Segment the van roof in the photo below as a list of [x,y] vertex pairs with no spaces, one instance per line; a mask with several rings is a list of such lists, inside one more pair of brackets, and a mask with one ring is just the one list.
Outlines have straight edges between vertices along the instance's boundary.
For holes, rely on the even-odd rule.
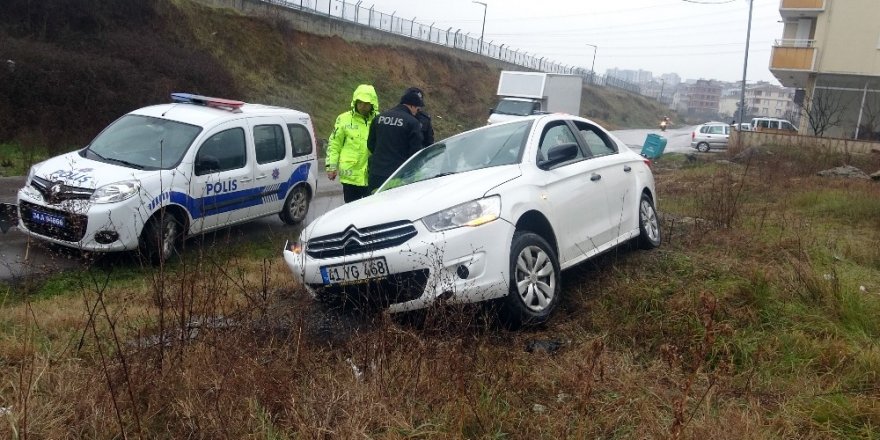
[[310,120],[309,114],[300,111],[282,107],[278,107],[259,104],[243,104],[238,111],[233,111],[206,106],[182,103],[170,103],[144,107],[131,112],[133,114],[161,118],[194,125],[205,126],[211,125],[222,120],[233,120],[249,116],[287,116],[306,122]]

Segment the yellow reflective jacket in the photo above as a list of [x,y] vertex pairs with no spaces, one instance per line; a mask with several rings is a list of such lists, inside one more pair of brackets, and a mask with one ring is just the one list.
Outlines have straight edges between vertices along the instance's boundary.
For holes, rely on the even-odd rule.
[[[378,97],[373,86],[369,85],[359,85],[353,93],[350,110],[339,115],[336,120],[333,131],[329,137],[328,142],[325,171],[337,171],[340,183],[360,186],[368,186],[367,166],[370,153],[367,147],[367,140],[371,121],[378,113],[379,106]],[[357,112],[354,105],[357,100],[372,103],[373,108],[371,113],[367,118]]]

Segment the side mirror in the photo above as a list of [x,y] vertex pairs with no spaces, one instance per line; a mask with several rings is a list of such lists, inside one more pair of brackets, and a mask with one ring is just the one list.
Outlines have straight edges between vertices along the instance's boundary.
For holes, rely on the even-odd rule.
[[489,115],[493,114],[495,110],[494,106],[493,108],[490,108],[489,111]]
[[543,169],[548,169],[558,164],[572,160],[578,157],[579,147],[576,143],[566,143],[564,144],[556,145],[549,150],[547,154],[547,159],[538,165]]
[[194,169],[196,175],[202,175],[217,172],[220,170],[220,166],[219,161],[216,157],[207,155],[198,158],[195,164]]

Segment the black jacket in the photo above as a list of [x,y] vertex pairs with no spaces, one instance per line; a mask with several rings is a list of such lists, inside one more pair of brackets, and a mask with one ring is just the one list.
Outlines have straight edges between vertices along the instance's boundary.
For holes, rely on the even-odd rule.
[[421,110],[419,110],[416,115],[416,119],[417,118],[421,124],[421,128],[423,139],[422,145],[426,147],[434,143],[434,131],[432,126],[431,119],[430,115]]
[[367,141],[367,146],[371,154],[369,161],[369,175],[388,177],[405,161],[423,147],[421,124],[409,111],[404,105],[400,105],[381,113],[372,120]]

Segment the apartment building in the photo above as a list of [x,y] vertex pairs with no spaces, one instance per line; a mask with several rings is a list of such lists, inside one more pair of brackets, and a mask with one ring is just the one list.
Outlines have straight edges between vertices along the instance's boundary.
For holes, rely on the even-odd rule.
[[691,83],[686,83],[678,89],[682,92],[682,104],[686,106],[687,115],[698,117],[713,119],[718,117],[720,100],[722,91],[722,86],[714,81],[701,79]]
[[799,108],[794,102],[795,89],[791,88],[781,87],[765,82],[761,82],[746,88],[745,101],[747,112],[752,115],[787,119],[797,124]]
[[[781,0],[779,10],[784,22],[782,39],[776,41],[772,49],[770,69],[783,86],[801,90],[797,95],[799,100],[802,95],[806,113],[821,108],[836,114],[832,119],[838,121],[825,132],[826,136],[849,138],[874,138],[880,136],[880,0]],[[805,112],[800,124],[801,134],[812,134],[810,119]]]

